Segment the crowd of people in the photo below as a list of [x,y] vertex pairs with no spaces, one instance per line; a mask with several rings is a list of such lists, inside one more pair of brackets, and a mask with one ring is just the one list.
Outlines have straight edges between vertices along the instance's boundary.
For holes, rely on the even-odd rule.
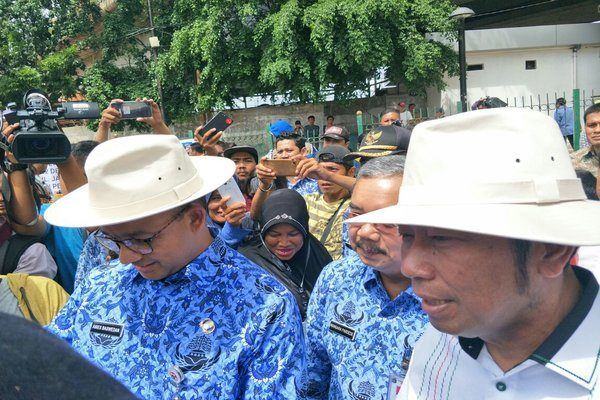
[[[278,120],[269,127],[275,145],[265,156],[250,145],[224,142],[222,132],[195,130],[195,143],[185,149],[164,121],[158,104],[151,99],[139,99],[151,105],[153,116],[137,120],[150,126],[151,134],[111,138],[111,128],[122,120],[118,108],[105,109],[94,139],[74,144],[70,158],[57,165],[62,195],[52,197],[38,178],[45,165],[23,165],[7,150],[3,167],[0,242],[0,320],[0,348],[7,358],[0,363],[0,399],[316,399],[347,400],[512,398],[517,399],[600,399],[598,358],[600,354],[600,304],[596,274],[600,265],[599,205],[600,103],[586,109],[583,118],[588,147],[575,151],[563,129],[564,109],[553,118],[532,110],[481,107],[455,115],[412,125],[414,105],[402,103],[381,113],[380,125],[360,138],[358,149],[350,148],[350,132],[329,116],[322,133],[311,115],[307,125]],[[244,200],[234,201],[220,190],[232,177]],[[2,133],[10,143],[20,126],[4,124]],[[292,172],[281,173],[280,165],[292,166]],[[318,147],[306,139],[317,135]],[[72,385],[85,386],[79,393]]]

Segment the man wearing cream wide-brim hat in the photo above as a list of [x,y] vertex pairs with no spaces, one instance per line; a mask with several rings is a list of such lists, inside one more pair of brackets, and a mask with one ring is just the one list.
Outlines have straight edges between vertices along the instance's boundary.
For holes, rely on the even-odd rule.
[[[402,235],[402,273],[411,279],[414,292],[423,299],[423,310],[428,313],[432,325],[417,344],[398,399],[458,399],[462,400],[499,398],[522,399],[597,399],[600,395],[597,383],[600,370],[600,304],[597,280],[591,272],[568,264],[579,246],[600,244],[600,203],[588,201],[571,165],[560,131],[553,119],[535,111],[503,108],[475,111],[420,124],[413,131],[397,205],[351,219],[349,223],[376,223],[397,224]],[[581,225],[582,217],[591,222]]]
[[89,183],[59,200],[47,210],[45,217],[54,225],[78,227],[99,226],[95,240],[119,255],[120,263],[91,268],[85,284],[78,287],[65,307],[49,327],[50,331],[65,339],[78,351],[121,381],[135,394],[145,399],[258,399],[295,398],[294,382],[304,353],[300,318],[293,298],[277,280],[216,238],[212,237],[206,225],[207,212],[203,197],[225,183],[234,174],[235,166],[231,160],[218,157],[189,157],[175,136],[141,135],[111,140],[100,145],[90,154],[85,167]]

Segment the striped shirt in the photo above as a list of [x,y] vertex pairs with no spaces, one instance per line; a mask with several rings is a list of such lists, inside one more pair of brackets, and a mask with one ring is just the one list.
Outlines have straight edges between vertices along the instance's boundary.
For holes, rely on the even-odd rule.
[[[350,198],[345,198],[333,203],[328,203],[324,200],[323,195],[319,193],[304,196],[309,214],[309,227],[310,233],[323,243],[334,261],[342,257],[342,238],[343,216],[350,202]],[[330,232],[325,241],[321,240],[325,230],[331,218],[335,218]]]
[[556,400],[600,400],[600,340],[598,333],[600,326],[600,300],[597,281],[591,272],[578,267],[572,267],[582,286],[580,299],[570,312],[538,348],[522,363],[505,372],[495,363],[482,339],[459,337],[440,332],[430,326],[415,346],[408,372],[396,400],[506,400],[531,400],[535,399]]

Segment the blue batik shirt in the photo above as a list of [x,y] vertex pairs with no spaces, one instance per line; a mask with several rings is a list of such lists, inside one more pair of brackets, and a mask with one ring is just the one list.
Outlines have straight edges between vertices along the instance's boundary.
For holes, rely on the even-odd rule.
[[299,388],[299,396],[306,399],[369,400],[393,399],[406,373],[414,345],[428,323],[427,315],[421,310],[421,301],[409,288],[391,301],[377,272],[363,263],[356,254],[348,258],[332,262],[323,269],[310,298],[305,326],[307,342],[307,364]]
[[316,193],[320,193],[318,185],[317,180],[308,177],[299,180],[295,183],[292,184],[288,179],[287,183],[288,189],[293,189],[301,195],[303,196]]
[[[356,255],[355,251],[351,247],[349,235],[349,224],[343,222],[342,227],[342,258],[350,257],[351,256]],[[342,216],[344,221],[348,219],[350,211],[350,207],[348,207]]]
[[228,399],[296,399],[294,383],[303,366],[304,346],[300,316],[293,297],[276,279],[216,238],[208,249],[177,273],[160,281],[144,279],[131,265],[123,265],[115,261],[100,267],[91,267],[69,301],[48,329],[68,342],[79,352],[115,377],[142,399]]

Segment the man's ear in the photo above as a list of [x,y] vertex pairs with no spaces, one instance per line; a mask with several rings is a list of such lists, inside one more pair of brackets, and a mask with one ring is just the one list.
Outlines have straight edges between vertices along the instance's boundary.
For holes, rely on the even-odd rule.
[[347,174],[345,175],[353,177],[355,176],[355,167],[354,166],[350,167],[347,171]]
[[300,154],[303,156],[306,156],[308,151],[306,146],[304,147],[300,150]]
[[199,229],[206,223],[206,219],[207,211],[202,206],[199,202],[195,202],[190,206],[190,210],[188,212],[190,219],[190,224],[192,229],[195,230]]
[[547,278],[554,278],[563,273],[565,266],[569,264],[572,258],[576,254],[578,247],[545,243],[534,243],[531,252],[530,260],[535,260],[537,263],[536,268],[541,275]]

